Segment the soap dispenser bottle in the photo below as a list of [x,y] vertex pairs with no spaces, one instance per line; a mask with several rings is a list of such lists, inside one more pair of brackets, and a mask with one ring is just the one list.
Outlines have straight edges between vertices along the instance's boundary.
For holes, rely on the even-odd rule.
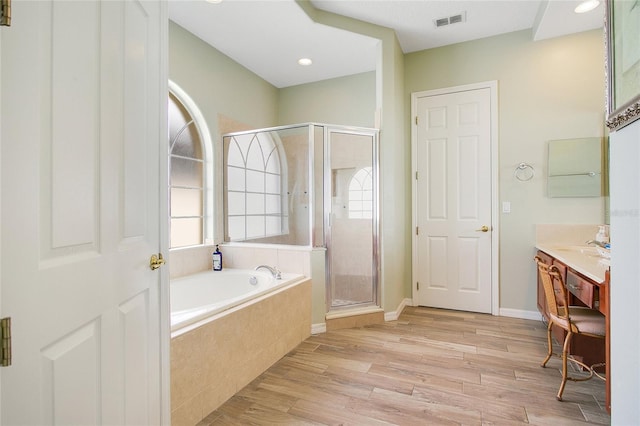
[[221,271],[222,269],[222,254],[219,249],[219,245],[216,245],[216,250],[213,252],[212,257],[213,270],[216,271]]
[[604,225],[599,225],[598,227],[598,231],[596,235],[595,240],[603,245],[609,243],[609,237],[607,233],[606,226]]

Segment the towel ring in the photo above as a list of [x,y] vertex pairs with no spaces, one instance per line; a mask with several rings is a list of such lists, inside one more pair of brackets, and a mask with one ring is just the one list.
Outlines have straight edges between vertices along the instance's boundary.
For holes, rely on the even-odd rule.
[[514,176],[520,181],[528,181],[532,179],[535,175],[535,171],[533,167],[529,164],[524,162],[519,164],[516,168],[514,172]]

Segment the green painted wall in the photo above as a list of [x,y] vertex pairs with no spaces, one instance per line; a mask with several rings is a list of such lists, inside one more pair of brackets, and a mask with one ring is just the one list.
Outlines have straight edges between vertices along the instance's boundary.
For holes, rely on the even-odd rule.
[[[280,89],[276,88],[171,21],[169,27],[169,77],[189,95],[199,107],[207,122],[213,142],[216,168],[214,186],[220,189],[222,180],[222,160],[221,132],[218,128],[220,115],[252,128],[260,128],[307,122],[315,122],[370,127],[375,126],[377,72],[371,72]],[[314,284],[313,323],[323,323],[325,310],[324,273],[323,252],[313,253],[312,260],[315,279]],[[222,214],[216,216],[215,232],[217,241],[222,241]],[[216,191],[216,206],[222,206],[222,191]]]
[[[271,127],[277,125],[278,97],[278,89],[173,22],[169,20],[169,78],[191,97],[203,114],[210,132],[213,145],[214,177],[214,188],[222,188],[222,141],[221,134],[224,130],[219,129],[221,116],[227,117],[253,128]],[[214,225],[214,242],[223,242],[222,191],[216,191],[214,195]]]
[[381,268],[381,304],[386,313],[395,311],[404,299],[411,296],[411,233],[410,140],[406,131],[407,113],[404,98],[405,87],[404,58],[394,30],[315,9],[307,0],[296,1],[315,22],[368,36],[379,40],[376,76],[376,115],[379,117],[375,125],[380,131],[380,156],[381,208],[380,220]]
[[[394,311],[403,299],[411,297],[411,227],[410,94],[415,92],[494,80],[498,80],[499,102],[499,179],[499,201],[511,201],[512,214],[500,214],[500,309],[535,312],[535,271],[531,262],[535,241],[535,223],[599,223],[603,221],[604,209],[602,198],[547,198],[546,193],[546,166],[547,144],[549,140],[603,135],[604,55],[602,32],[598,30],[546,40],[533,42],[529,30],[403,55],[396,38],[391,30],[308,8],[308,3],[300,2],[315,21],[378,38],[380,45],[377,71],[278,90],[176,25],[170,23],[170,77],[195,98],[208,120],[214,139],[218,140],[216,118],[219,113],[255,127],[262,127],[312,121],[380,128],[381,187],[383,200],[381,219],[382,269],[382,304],[387,312]],[[514,167],[521,162],[531,163],[536,169],[536,177],[527,183],[513,178]],[[383,202],[392,193],[394,203]]]
[[[499,201],[510,201],[512,213],[500,215],[500,309],[536,312],[536,281],[532,258],[535,251],[535,223],[602,223],[604,219],[604,198],[547,198],[546,191],[547,144],[548,140],[598,136],[604,135],[604,51],[602,31],[597,30],[535,42],[531,40],[531,33],[527,30],[405,55],[405,100],[409,106],[411,93],[486,81],[497,80],[499,100],[499,165]],[[514,169],[522,161],[535,166],[536,175],[531,181],[523,182],[514,179]]]
[[169,78],[189,94],[198,105],[205,116],[214,140],[219,141],[218,125],[218,114],[222,114],[256,128],[274,126],[277,122],[278,100],[278,89],[176,24],[170,21],[169,26]]
[[278,121],[280,125],[309,122],[314,122],[374,128],[375,122],[376,97],[375,72],[365,73],[279,89],[279,100]]

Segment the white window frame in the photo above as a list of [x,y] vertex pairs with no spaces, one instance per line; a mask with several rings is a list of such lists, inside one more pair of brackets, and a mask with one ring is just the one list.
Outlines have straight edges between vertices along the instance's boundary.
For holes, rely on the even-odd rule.
[[[226,188],[227,193],[243,194],[245,198],[245,206],[243,214],[237,213],[232,215],[227,213],[227,221],[233,217],[240,217],[244,218],[244,231],[242,237],[232,238],[228,229],[227,233],[230,241],[247,241],[272,237],[287,234],[288,228],[284,219],[287,215],[284,190],[283,189],[286,185],[286,174],[283,168],[283,154],[279,138],[271,132],[258,132],[254,133],[249,133],[252,137],[246,152],[243,151],[236,139],[239,135],[230,135],[231,143],[237,144],[240,150],[240,154],[243,160],[243,164],[229,164],[229,157],[225,158],[225,174],[231,169],[242,170],[245,175],[245,180],[242,190],[238,189],[230,190]],[[260,135],[266,135],[268,141],[272,143],[273,150],[271,152],[272,155],[276,155],[278,159],[278,172],[276,173],[267,171],[267,163],[263,163],[263,168],[259,169],[252,169],[248,167],[249,159],[249,155],[253,155],[257,152],[256,149],[260,149],[262,155],[260,140]],[[280,183],[278,193],[266,191],[266,184],[263,191],[249,191],[247,188],[247,172],[253,172],[265,174],[265,184],[267,175],[277,176]],[[261,213],[248,213],[247,208],[248,202],[247,198],[248,194],[265,196],[264,203],[265,210]],[[263,222],[262,235],[248,236],[249,223],[249,218],[261,218]],[[277,213],[268,213],[266,210],[266,196],[276,196],[280,198],[280,211]],[[277,218],[279,222],[279,226],[276,233],[273,229],[269,229],[267,222],[269,218]],[[251,146],[255,143],[258,148],[252,150]]]
[[[175,96],[182,104],[193,119],[201,138],[203,158],[203,228],[202,243],[197,245],[209,245],[213,244],[214,239],[214,224],[213,217],[214,205],[213,160],[213,146],[210,132],[204,117],[197,105],[189,95],[173,81],[169,80],[168,84],[169,92]],[[169,157],[171,156],[171,152],[169,152]]]

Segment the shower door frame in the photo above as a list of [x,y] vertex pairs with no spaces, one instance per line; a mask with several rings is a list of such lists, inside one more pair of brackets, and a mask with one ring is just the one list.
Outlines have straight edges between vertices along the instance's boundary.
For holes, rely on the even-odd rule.
[[[324,125],[324,175],[323,179],[324,187],[324,225],[326,254],[325,255],[325,285],[326,307],[327,313],[345,312],[351,309],[374,308],[381,308],[381,287],[379,283],[380,271],[380,258],[379,229],[380,225],[379,180],[379,130],[374,128],[334,125]],[[373,182],[372,219],[372,289],[374,300],[370,302],[355,303],[338,306],[333,306],[332,275],[332,264],[331,260],[332,236],[331,216],[333,208],[332,191],[331,146],[331,133],[345,133],[372,137],[372,178]]]

